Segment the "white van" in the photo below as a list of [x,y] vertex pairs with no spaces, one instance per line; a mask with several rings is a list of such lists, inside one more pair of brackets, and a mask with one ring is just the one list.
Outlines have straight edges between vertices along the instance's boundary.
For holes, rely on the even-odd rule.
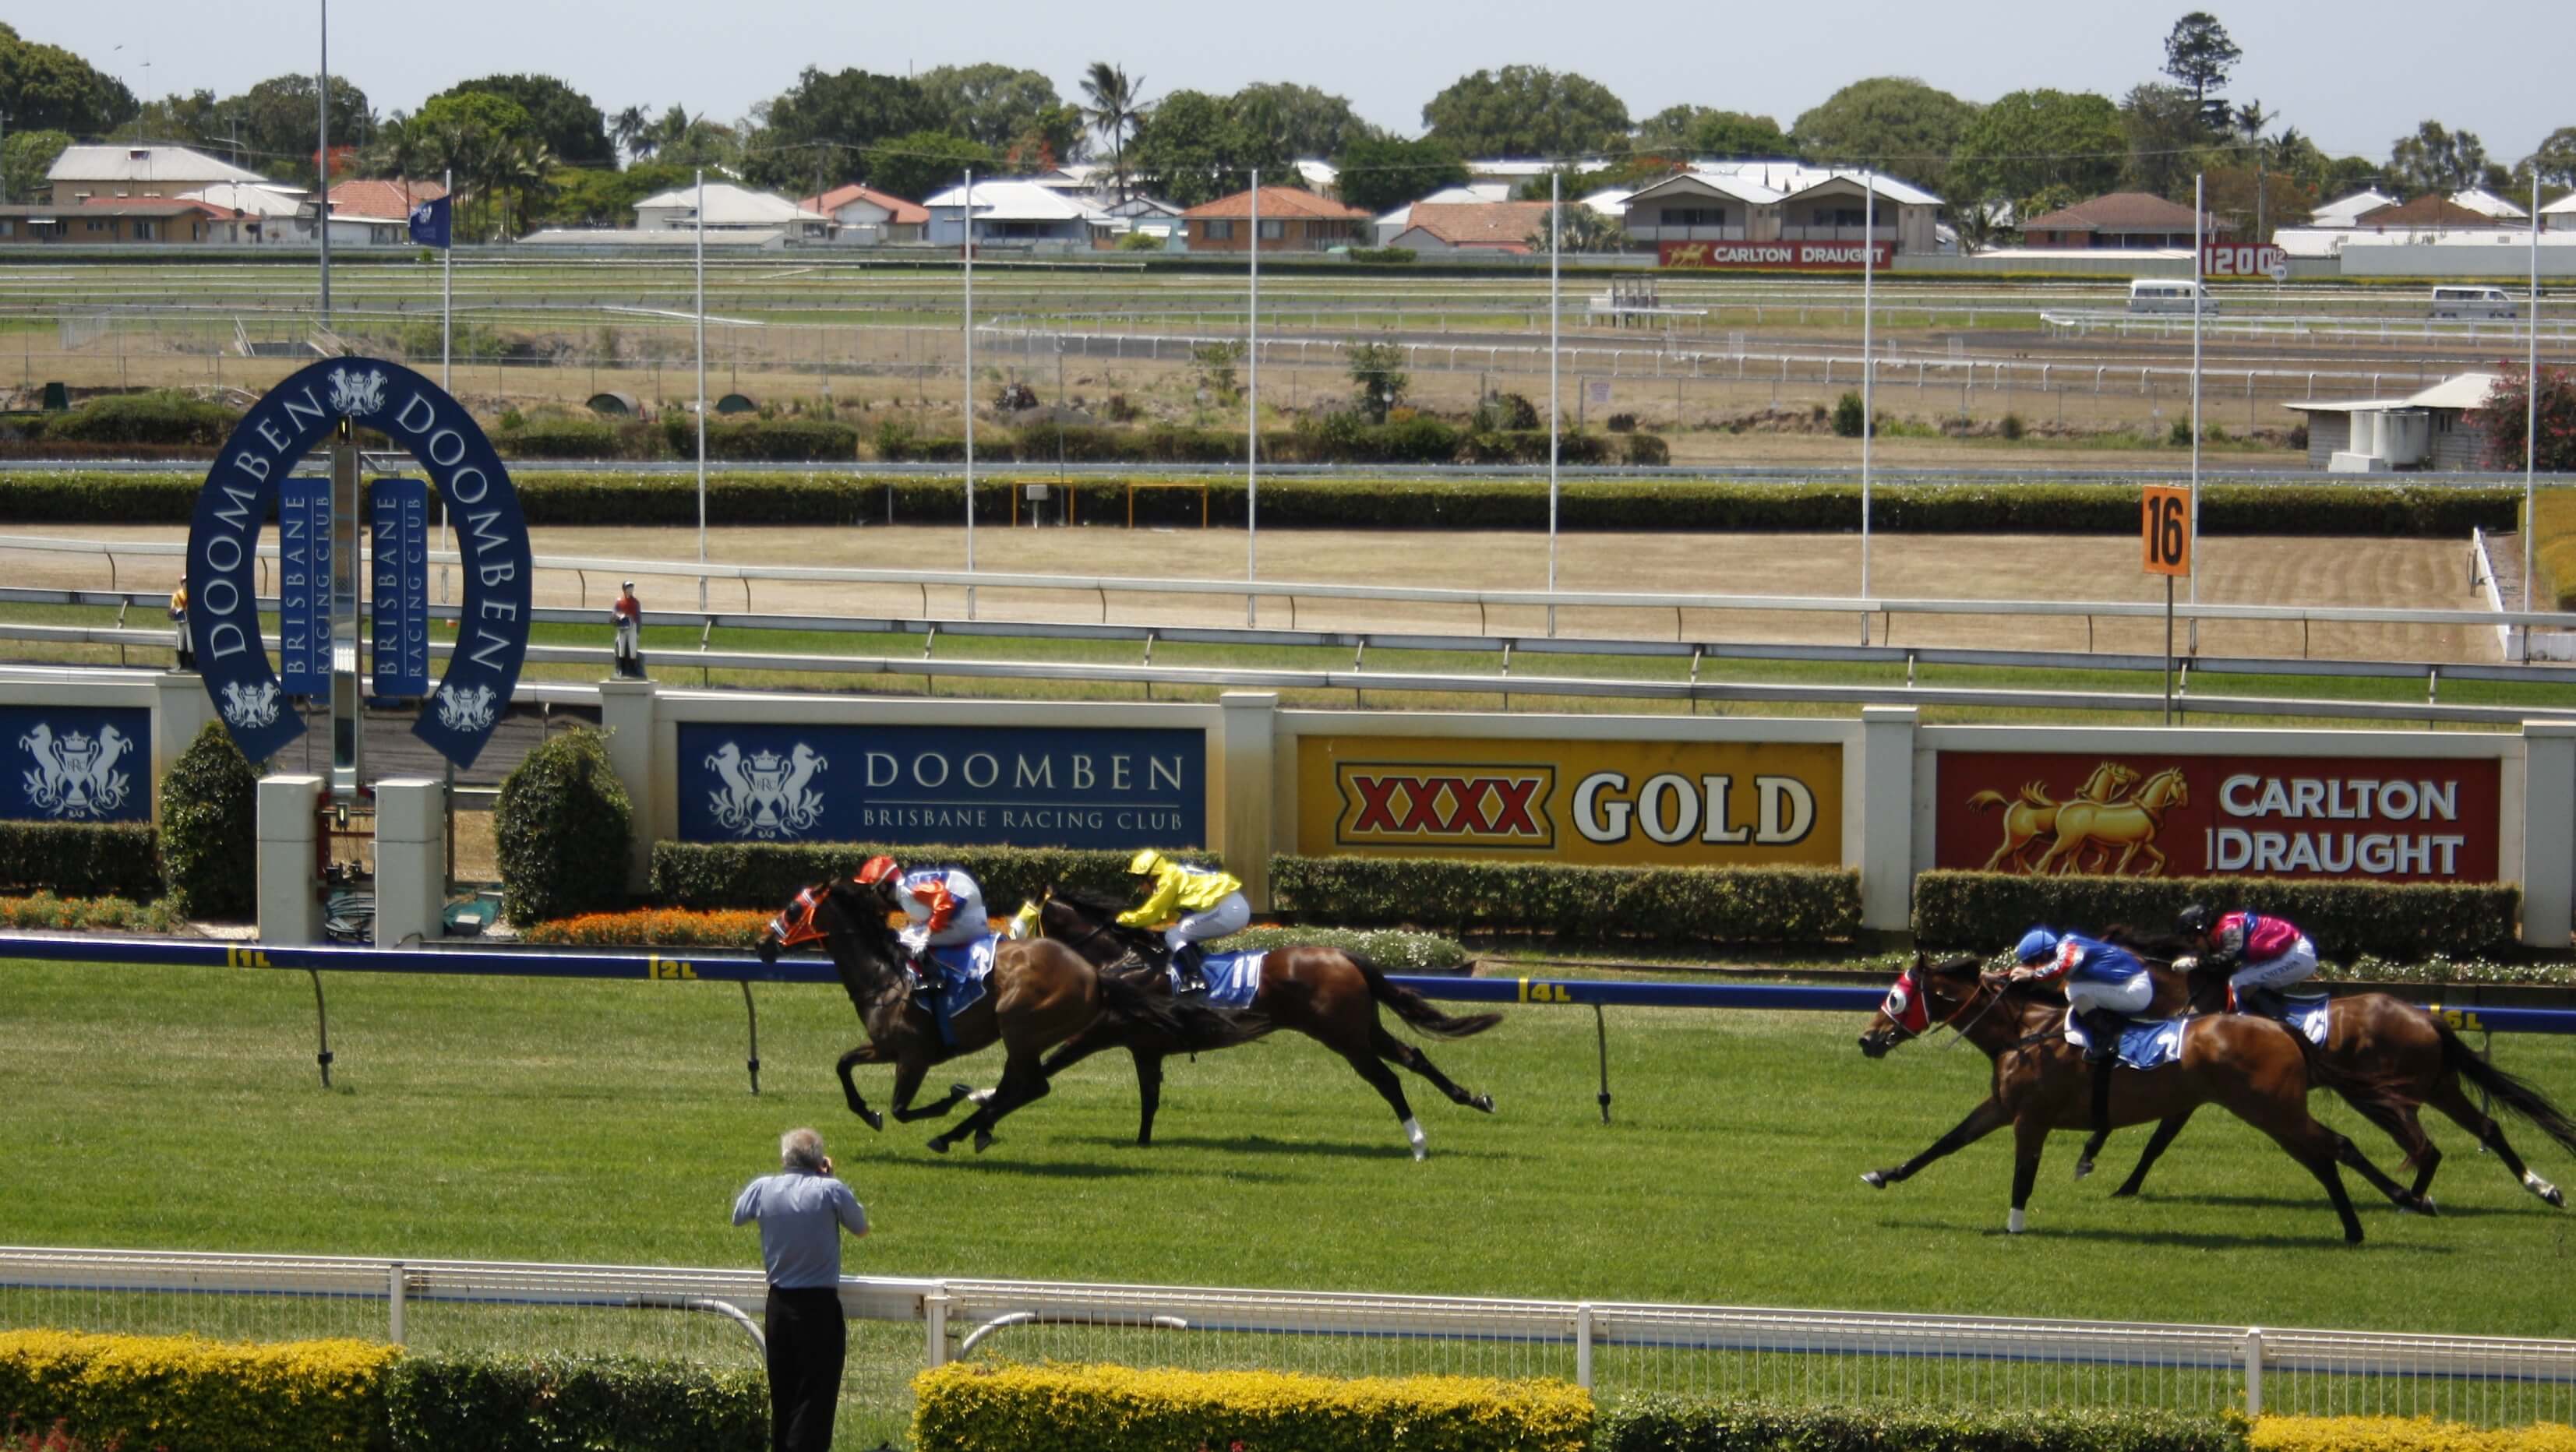
[[2153,279],[2137,279],[2129,286],[2128,311],[2133,314],[2193,313],[2196,298],[2203,316],[2215,315],[2219,310],[2214,299],[2209,298],[2205,285],[2197,281]]
[[2434,286],[2431,296],[2431,317],[2435,319],[2513,319],[2519,316],[2518,305],[2510,294],[2500,287],[2468,285]]

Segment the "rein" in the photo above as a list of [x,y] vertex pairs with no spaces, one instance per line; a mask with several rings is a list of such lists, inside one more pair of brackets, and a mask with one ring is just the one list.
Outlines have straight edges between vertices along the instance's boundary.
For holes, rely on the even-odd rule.
[[1968,1041],[1968,1035],[1994,1007],[2002,1002],[2004,993],[2001,987],[1988,988],[1981,978],[1979,987],[1988,993],[1987,1002],[1965,1026],[1960,1026],[1955,1022],[1967,1009],[1973,998],[1963,1001],[1939,1026],[1953,1029],[1954,1038],[1940,1046],[1946,1050],[1954,1049],[1960,1044]]
[[[1111,935],[1113,924],[1095,923],[1079,936],[1061,941],[1078,953],[1089,944],[1101,937]],[[1040,918],[1040,925],[1043,933],[1043,912]],[[1047,900],[1051,904],[1056,901],[1051,895]]]

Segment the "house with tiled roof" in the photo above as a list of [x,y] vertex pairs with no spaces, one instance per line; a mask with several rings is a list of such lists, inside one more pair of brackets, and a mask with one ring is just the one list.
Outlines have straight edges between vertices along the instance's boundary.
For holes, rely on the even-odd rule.
[[[1365,247],[1373,240],[1375,217],[1370,213],[1295,187],[1265,185],[1258,189],[1259,250],[1321,252],[1336,247]],[[1255,193],[1248,190],[1192,207],[1182,213],[1190,251],[1251,251]]]
[[0,206],[0,243],[48,243],[82,245],[112,245],[138,243],[190,243],[238,240],[231,232],[238,216],[199,201],[154,197],[122,198],[90,197],[74,205],[43,203]]
[[444,197],[447,189],[438,181],[421,179],[360,179],[339,182],[330,188],[329,199],[333,216],[407,221],[414,205]]
[[[2023,246],[2036,249],[2192,250],[2196,243],[2194,209],[2148,193],[2120,192],[2097,197],[2023,222]],[[2203,220],[2208,237],[2215,242],[2234,232],[2234,224],[2210,214]]]
[[807,211],[828,216],[839,225],[834,240],[843,244],[870,245],[923,242],[930,215],[925,207],[892,194],[854,183],[799,200],[797,205]]
[[2401,204],[2386,206],[2364,213],[2356,220],[2355,227],[2366,230],[2447,231],[2468,228],[2495,228],[2513,224],[2517,231],[2522,230],[2518,216],[2513,222],[2461,204],[2441,194],[2426,193]]
[[1408,224],[1387,244],[1420,253],[1457,251],[1519,254],[1542,250],[1532,245],[1532,236],[1545,237],[1551,204],[1543,201],[1499,201],[1478,203],[1414,203],[1409,210]]

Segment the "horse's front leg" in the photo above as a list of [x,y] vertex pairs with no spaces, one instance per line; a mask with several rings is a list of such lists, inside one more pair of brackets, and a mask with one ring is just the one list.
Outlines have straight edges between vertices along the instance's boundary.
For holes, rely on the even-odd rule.
[[2003,1126],[2011,1118],[1997,1099],[1991,1096],[1971,1110],[1967,1116],[1924,1151],[1896,1167],[1865,1172],[1860,1178],[1873,1188],[1884,1189],[1887,1185],[1907,1180],[1930,1163],[1955,1152]]
[[2051,1130],[2042,1111],[2033,1110],[2014,1120],[2016,1135],[2016,1159],[2006,1232],[2015,1235],[2023,1233],[2026,1225],[2026,1207],[2036,1180],[2045,1140]]
[[1140,1104],[1140,1124],[1137,1143],[1140,1147],[1150,1147],[1153,1128],[1158,1109],[1163,1077],[1163,1055],[1130,1046],[1138,1081]]
[[853,1071],[857,1066],[881,1062],[871,1041],[854,1048],[841,1056],[837,1064],[837,1070],[849,1109],[872,1129],[882,1131],[883,1116],[868,1106],[856,1085]]
[[914,1106],[911,1101],[920,1088],[932,1061],[925,1057],[906,1057],[898,1062],[893,1099],[893,1113],[899,1122],[910,1123],[925,1119],[945,1118],[962,1102],[974,1094],[973,1086],[962,1083],[952,1083],[946,1096],[931,1106]]

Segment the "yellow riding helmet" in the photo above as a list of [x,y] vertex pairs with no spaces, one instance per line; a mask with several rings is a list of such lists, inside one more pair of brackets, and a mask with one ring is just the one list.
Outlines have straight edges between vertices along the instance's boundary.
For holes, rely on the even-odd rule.
[[1140,876],[1156,873],[1165,865],[1162,855],[1155,849],[1147,848],[1139,851],[1132,859],[1128,869],[1129,874]]

